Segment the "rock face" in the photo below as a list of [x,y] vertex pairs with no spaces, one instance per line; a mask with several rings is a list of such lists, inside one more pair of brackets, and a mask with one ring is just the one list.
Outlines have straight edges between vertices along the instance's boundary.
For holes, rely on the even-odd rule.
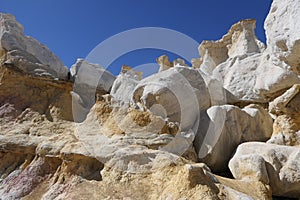
[[[52,97],[51,91],[69,94],[72,83],[42,78],[35,78],[1,66],[2,71],[0,88],[1,96],[8,95],[5,99],[11,104],[1,103],[1,127],[0,144],[1,148],[0,155],[1,162],[0,167],[0,195],[2,199],[51,199],[90,198],[97,199],[130,197],[136,199],[143,198],[150,199],[179,198],[183,196],[190,199],[221,199],[241,196],[250,198],[251,192],[256,191],[257,199],[266,199],[271,196],[268,188],[255,181],[250,183],[248,190],[240,189],[237,185],[242,183],[224,178],[219,182],[217,177],[213,175],[205,164],[196,164],[191,160],[187,160],[180,156],[158,149],[172,141],[174,136],[169,132],[156,133],[159,131],[150,127],[159,127],[160,122],[165,126],[165,121],[152,114],[136,110],[129,111],[122,107],[115,109],[108,97],[103,97],[103,101],[99,101],[94,105],[85,121],[79,124],[67,120],[61,115],[56,115],[56,120],[51,120],[47,114],[47,110],[38,110],[35,104],[25,105],[25,109],[11,99],[23,98],[24,94],[17,91],[29,91],[35,88],[43,88],[45,93]],[[27,88],[17,85],[13,89],[11,85],[17,76],[20,82],[26,82]],[[57,98],[56,103],[66,109],[70,103],[61,98]],[[36,98],[38,106],[46,96],[41,95],[35,91],[30,94],[37,94]],[[108,122],[113,119],[120,123],[114,125]],[[136,120],[136,124],[125,122],[131,119]],[[120,133],[116,132],[117,127],[123,128]],[[14,93],[5,94],[10,91],[14,91]],[[51,102],[50,98],[45,102]]]
[[93,64],[88,62],[83,59],[77,59],[77,62],[73,65],[71,66],[70,71],[72,79],[74,79],[76,86],[79,85],[86,85],[86,86],[107,92],[110,90],[115,79],[115,77],[109,72],[104,69],[104,68],[97,64]]
[[276,116],[274,123],[274,131],[272,137],[268,142],[271,143],[279,144],[283,145],[296,146],[300,145],[300,106],[300,85],[298,84],[292,87],[288,90],[281,96],[277,97],[274,101],[270,102],[269,107],[270,112]]
[[[200,68],[204,73],[211,75],[222,83],[225,89],[232,93],[239,101],[258,103],[265,103],[274,98],[283,90],[288,88],[295,84],[300,82],[299,78],[296,73],[290,70],[290,66],[284,62],[279,60],[277,56],[271,52],[269,47],[266,51],[262,42],[257,39],[254,33],[255,25],[255,20],[242,20],[232,26],[228,33],[222,37],[222,39],[214,42],[212,41],[203,41],[199,47],[199,52],[202,57]],[[272,78],[265,75],[266,73],[272,73]]]
[[133,93],[132,99],[134,103],[141,107],[143,109],[147,109],[155,114],[168,119],[173,122],[179,122],[182,130],[187,130],[191,129],[198,119],[200,111],[206,109],[210,106],[210,101],[209,92],[203,79],[199,71],[186,67],[178,66],[161,72],[142,80],[136,87]]
[[[142,74],[125,65],[117,78],[100,66],[79,58],[68,73],[59,60],[45,47],[35,40],[23,34],[23,27],[10,15],[0,13],[0,200],[26,199],[165,199],[204,199],[229,200],[244,199],[271,200],[272,196],[300,198],[300,123],[299,46],[299,24],[297,20],[300,12],[298,2],[291,0],[274,0],[265,24],[268,42],[267,48],[254,35],[255,20],[243,20],[233,25],[227,34],[217,41],[203,41],[199,47],[201,58],[193,59],[191,68],[180,58],[170,62],[165,54],[157,59],[160,69],[158,73],[142,79]],[[232,174],[235,179],[226,178]],[[222,176],[214,175],[215,171]]]
[[210,107],[207,111],[207,117],[201,122],[199,131],[194,142],[198,156],[202,162],[204,162],[214,171],[222,171],[226,170],[227,164],[232,154],[238,145],[247,141],[266,141],[272,135],[272,119],[268,113],[262,107],[255,105],[251,105],[241,109],[235,106],[229,105],[225,105],[221,106],[216,106]]
[[[277,96],[281,91],[290,87],[294,84],[299,82],[299,77],[294,73],[288,70],[288,67],[285,63],[281,62],[274,64],[272,60],[273,58],[268,55],[262,54],[254,54],[254,55],[246,57],[245,56],[237,57],[230,59],[216,67],[217,68],[213,71],[213,75],[224,84],[224,88],[225,88],[229,91],[237,98],[241,101],[252,102],[265,103]],[[265,75],[266,73],[272,73],[272,78]]]
[[267,17],[265,22],[265,26],[267,41],[268,48],[281,60],[287,63],[295,73],[300,74],[300,25],[298,20],[300,17],[300,6],[298,1],[292,0],[282,1],[278,0],[274,0],[271,7],[270,11]]
[[173,67],[177,67],[178,65],[178,67],[182,66],[189,67],[185,62],[183,59],[179,58],[178,58],[174,60],[172,61],[174,62],[170,62],[168,56],[164,55],[161,56],[156,59],[156,61],[160,68],[159,67],[159,72],[164,71]]
[[254,33],[254,30],[256,26],[256,21],[251,19],[246,20],[242,20],[232,26],[227,34],[223,36],[220,40],[214,42],[212,41],[204,41],[200,44],[199,49],[199,53],[202,57],[202,63],[200,67],[201,68],[208,73],[211,74],[214,68],[218,65],[224,62],[229,58],[233,58],[239,56],[250,55],[254,53],[260,53],[265,49],[264,44],[257,39]]
[[72,100],[70,93],[72,90],[72,83],[60,81],[56,81],[39,77],[33,77],[29,75],[25,75],[10,68],[0,67],[0,81],[1,85],[0,90],[0,120],[11,122],[15,120],[22,120],[22,118],[30,117],[30,112],[33,111],[45,116],[49,121],[56,121],[61,119],[69,121],[73,121],[72,108],[71,104]]
[[242,144],[238,147],[236,152],[233,158],[229,161],[229,166],[234,177],[238,179],[249,180],[258,180],[270,185],[272,189],[274,195],[292,197],[298,198],[300,195],[299,186],[300,188],[300,149],[292,147],[270,144],[251,142]]
[[86,117],[91,107],[94,105],[97,95],[103,95],[109,92],[115,79],[113,75],[98,64],[92,64],[82,59],[78,59],[76,63],[70,67],[71,78],[74,80],[74,84],[72,93],[72,105],[74,120],[77,122],[82,122]]
[[31,37],[24,35],[24,31],[22,25],[16,21],[14,16],[7,14],[0,13],[0,61],[2,66],[4,64],[11,65],[26,73],[35,75],[40,76],[48,76],[61,79],[66,79],[68,70],[63,64],[47,47]]
[[124,103],[130,103],[133,91],[134,91],[134,89],[138,83],[142,78],[142,77],[137,75],[138,72],[133,71],[132,68],[131,68],[127,66],[123,66],[120,74],[113,83],[112,88],[110,93],[114,99],[118,100]]

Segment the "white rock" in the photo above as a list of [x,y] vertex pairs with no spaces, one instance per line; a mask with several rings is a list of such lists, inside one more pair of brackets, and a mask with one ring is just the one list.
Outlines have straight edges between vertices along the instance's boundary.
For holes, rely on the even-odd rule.
[[129,103],[131,99],[132,95],[134,89],[138,83],[138,81],[125,74],[121,74],[119,75],[118,75],[112,86],[112,88],[110,94],[116,99],[121,101],[125,103]]
[[199,66],[205,73],[210,74],[211,74],[215,67],[221,63],[226,61],[228,58],[228,50],[225,43],[221,40],[215,42],[211,41],[202,41],[200,45],[199,46],[198,50],[201,57],[200,60],[196,61],[196,65],[200,65]]
[[238,102],[238,100],[234,95],[224,88],[223,87],[223,82],[219,81],[220,78],[213,77],[209,74],[208,74],[201,68],[202,69],[198,69],[204,80],[207,87],[208,88],[211,100],[211,106],[216,105],[234,104]]
[[134,103],[138,105],[143,109],[148,109],[153,113],[159,115],[164,118],[169,118],[169,121],[176,122],[180,122],[181,129],[184,131],[191,129],[199,116],[200,110],[207,109],[210,105],[210,96],[204,80],[201,75],[200,72],[194,69],[186,67],[172,67],[172,68],[150,76],[140,82],[134,90],[132,99]]
[[[256,38],[254,30],[255,30],[256,26],[256,21],[252,19],[247,19],[249,20],[242,20],[237,23],[233,25],[229,31],[228,35],[231,36],[231,42],[232,43],[227,46],[228,50],[228,54],[229,58],[231,58],[242,55],[250,55],[254,53],[260,53],[264,51],[265,47],[263,43]],[[227,37],[229,36],[225,36],[223,37]]]
[[294,197],[298,198],[300,195],[300,148],[284,146],[282,145],[269,144],[257,142],[250,142],[239,145],[235,154],[229,163],[229,167],[233,175],[236,179],[249,180],[258,180],[270,185],[274,194],[272,195],[289,197]]
[[300,20],[299,22],[300,14],[300,5],[298,0],[273,0],[270,11],[265,21],[264,27],[266,31],[267,43],[269,49],[279,58],[284,61],[292,67],[292,70],[299,74],[300,74],[300,27]]
[[125,69],[129,67],[127,66],[123,66],[122,69],[121,73],[118,75],[112,86],[111,92],[110,93],[114,99],[115,99],[127,104],[130,103],[131,97],[132,97],[133,91],[136,86],[141,79],[141,77],[137,77],[136,74],[138,72],[134,72],[131,68],[128,70]]
[[[78,122],[82,122],[85,118],[90,108],[94,105],[95,101],[96,94],[101,93],[99,94],[104,94],[110,91],[115,78],[111,73],[107,71],[102,67],[97,64],[92,64],[82,59],[78,59],[76,63],[72,66],[70,70],[72,78],[74,81],[72,99],[74,120]],[[78,100],[80,96],[80,102]],[[85,110],[85,112],[82,111]]]
[[273,56],[268,55],[266,50],[264,54],[256,54],[247,57],[243,56],[239,56],[229,59],[225,62],[219,65],[215,68],[213,72],[213,76],[217,78],[221,82],[223,82],[224,88],[230,92],[237,98],[243,101],[252,102],[256,102],[265,103],[276,96],[278,92],[282,90],[290,87],[295,84],[300,82],[299,78],[296,74],[289,70],[288,71],[289,66],[273,57]]
[[[145,147],[139,146],[128,146],[128,147],[117,150],[112,158],[105,164],[108,166],[115,169],[115,170],[122,171],[126,173],[150,173],[153,169],[157,169],[162,168],[168,166],[171,162],[175,162],[181,159],[177,156],[164,151],[154,150],[149,149]],[[165,162],[158,162],[158,160],[163,161]]]
[[241,110],[240,108],[230,105],[225,105],[221,106],[216,106],[210,107],[207,111],[207,116],[201,115],[202,118],[199,129],[194,142],[194,145],[199,158],[215,171],[220,171],[225,170],[230,157],[237,146],[241,143],[247,141],[265,141],[270,138],[272,131],[272,119],[268,113],[262,108],[256,105],[251,105]]
[[[104,115],[101,111],[101,105],[98,101],[90,111],[85,120],[85,121],[79,124],[75,124],[75,128],[74,130],[77,137],[91,154],[96,157],[104,163],[114,155],[114,152],[125,147],[131,146],[136,146],[147,147],[153,149],[157,149],[163,147],[171,142],[174,138],[174,136],[170,134],[161,133],[161,130],[165,124],[165,121],[159,117],[149,114],[149,120],[147,124],[138,123],[144,120],[139,118],[136,114],[145,114],[145,112],[137,111],[134,110],[130,111],[125,107],[117,107],[112,110],[106,122],[103,120],[99,120],[100,115]],[[120,132],[114,134],[113,131],[120,128]]]
[[300,82],[300,80],[296,73],[292,72],[289,65],[279,59],[270,49],[266,50],[264,44],[256,38],[254,31],[256,21],[248,19],[250,20],[242,20],[232,26],[226,35],[224,35],[219,41],[203,41],[199,47],[199,53],[202,57],[194,63],[195,68],[200,64],[200,68],[205,74],[210,75],[221,82],[224,88],[234,95],[239,101],[266,103],[271,99],[275,98],[281,90],[291,87],[292,85]]
[[[87,140],[86,144],[90,144],[91,148],[96,143],[103,144],[107,140],[108,142],[113,141],[117,144],[116,145],[108,143],[108,146],[113,145],[116,147],[121,144],[126,145],[141,145],[153,149],[160,149],[189,159],[195,161],[197,160],[197,156],[193,147],[193,142],[195,134],[192,130],[185,132],[179,132],[176,124],[171,122],[167,123],[164,119],[149,112],[141,111],[129,108],[123,105],[119,107],[114,104],[110,106],[110,111],[105,113],[107,110],[103,102],[97,102],[90,111],[85,121],[79,125],[77,130],[87,131],[87,134],[81,133],[78,137],[82,138],[82,142]],[[97,137],[94,139],[88,139],[93,137]],[[102,147],[98,150],[101,151]],[[102,116],[106,114],[106,117]],[[91,131],[90,129],[94,130],[96,131]],[[99,135],[107,136],[105,137],[101,136]],[[104,142],[97,141],[99,140]]]
[[59,58],[54,55],[47,47],[31,37],[24,35],[24,31],[22,25],[16,21],[14,16],[7,14],[0,13],[0,50],[6,52],[6,58],[2,62],[13,65],[26,73],[37,75],[43,75],[50,76],[56,78],[66,79],[68,71]]
[[[90,109],[88,105],[88,103],[84,102],[80,95],[73,91],[70,92],[70,93],[72,97],[72,104],[73,118],[75,122],[82,122],[86,117]],[[92,104],[91,102],[90,104]]]
[[109,72],[98,64],[93,64],[88,62],[83,59],[77,59],[77,62],[73,65],[72,65],[70,69],[71,75],[75,80],[76,84],[83,84],[87,85],[91,87],[96,87],[97,89],[106,91],[106,92],[110,90],[115,79],[115,77]]
[[263,52],[265,48],[263,43],[258,40],[255,35],[254,30],[256,26],[256,21],[251,19],[246,20],[242,20],[234,24],[230,29],[227,34],[223,36],[221,40],[215,41],[203,41],[200,45],[198,49],[201,57],[200,62],[197,63],[204,72],[211,74],[215,67],[224,62],[229,58],[233,58],[237,56],[246,56],[251,55],[255,53],[259,53]]
[[275,99],[271,102],[269,104],[269,110],[272,114],[276,114],[279,115],[285,113],[289,113],[291,112],[293,108],[289,108],[291,107],[287,105],[292,101],[292,100],[300,94],[300,84],[296,84],[285,92],[285,93]]
[[[162,148],[160,149],[177,155],[183,156],[181,155],[185,154],[189,149],[189,148],[193,147],[193,143],[194,137],[195,139],[195,133],[192,131],[194,130],[190,130],[186,132],[181,132],[176,134],[174,138],[168,144]],[[195,157],[197,157],[195,152],[194,149],[195,148],[192,148],[192,150],[195,155]],[[198,159],[193,159],[196,160]]]

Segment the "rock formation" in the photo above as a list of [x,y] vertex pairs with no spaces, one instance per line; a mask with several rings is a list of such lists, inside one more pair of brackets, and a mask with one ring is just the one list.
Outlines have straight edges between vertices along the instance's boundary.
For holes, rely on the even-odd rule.
[[158,58],[159,72],[143,79],[141,74],[125,64],[117,77],[98,65],[79,58],[69,71],[49,49],[32,38],[24,35],[23,28],[12,15],[0,14],[0,200],[31,199],[187,199],[252,199],[293,198],[300,198],[300,143],[299,26],[299,3],[294,0],[274,0],[265,23],[267,46],[258,40],[254,34],[255,20],[243,20],[233,25],[225,36],[217,41],[203,41],[198,48],[201,58],[193,59],[191,68],[180,58],[170,62],[165,54]]
[[199,47],[199,53],[202,57],[201,58],[201,67],[199,64],[199,67],[204,69],[206,72],[211,73],[216,66],[224,62],[229,58],[233,58],[239,56],[243,56],[250,55],[254,53],[260,53],[265,50],[264,44],[257,39],[255,35],[254,30],[256,26],[256,21],[252,19],[242,20],[231,27],[227,34],[223,36],[221,40],[215,41],[202,41]]
[[[290,67],[284,62],[279,60],[271,51],[269,46],[265,51],[263,43],[256,39],[254,34],[255,22],[254,20],[242,20],[232,26],[228,33],[222,37],[222,39],[215,42],[209,41],[203,41],[199,47],[199,52],[202,56],[202,63],[199,68],[207,74],[211,74],[223,84],[224,88],[230,92],[238,99],[244,102],[265,103],[275,98],[279,93],[295,84],[300,82],[298,75],[289,69]],[[265,73],[273,73],[271,77],[265,76]]]
[[163,55],[161,56],[160,57],[156,59],[156,61],[160,67],[159,70],[159,72],[166,70],[174,66],[173,65],[169,60],[168,57],[169,56]]
[[115,100],[119,100],[124,103],[130,103],[133,91],[134,91],[134,89],[138,83],[142,78],[142,74],[138,72],[135,72],[131,67],[127,66],[123,66],[121,72],[114,82],[113,83],[112,88],[110,93]]
[[72,94],[72,105],[74,120],[77,122],[82,122],[86,117],[91,107],[94,105],[97,95],[102,95],[107,93],[111,88],[115,78],[112,74],[99,65],[90,63],[82,59],[78,59],[76,63],[71,66],[70,70],[71,78],[74,82]]
[[4,14],[0,13],[0,25],[1,23],[0,32],[0,59],[1,65],[7,65],[18,69],[26,73],[41,76],[49,76],[54,78],[65,79],[67,78],[67,68],[63,64],[47,47],[31,37],[24,35],[24,31],[22,25],[17,22],[14,16],[8,14]]
[[174,60],[172,61],[174,62],[170,62],[168,57],[167,55],[163,55],[159,57],[156,60],[156,61],[160,68],[159,67],[159,72],[164,71],[173,67],[180,66],[190,67],[184,62],[186,61],[182,60],[184,59],[178,58]]
[[235,178],[239,179],[248,180],[254,179],[255,180],[260,181],[271,186],[274,195],[280,196],[299,197],[300,193],[299,186],[300,188],[300,164],[299,166],[300,158],[300,149],[292,147],[270,144],[250,142],[239,145],[238,149],[234,156],[230,161],[229,166]]
[[132,99],[134,103],[141,107],[143,109],[147,109],[155,114],[165,118],[169,118],[172,122],[180,122],[182,131],[191,129],[196,121],[198,120],[200,111],[206,109],[210,106],[210,100],[209,93],[204,80],[199,71],[194,69],[180,66],[177,66],[158,73],[144,79],[137,85],[133,93]]
[[270,12],[267,17],[265,23],[265,27],[268,47],[272,53],[282,61],[289,65],[290,69],[299,75],[300,73],[300,28],[298,20],[300,16],[300,6],[298,2],[293,0],[286,1],[274,0],[271,7]]
[[216,106],[210,107],[207,111],[207,118],[201,123],[199,131],[194,143],[196,150],[201,161],[207,164],[213,171],[222,171],[226,170],[227,164],[232,154],[239,144],[248,141],[265,141],[272,136],[272,119],[268,113],[264,109],[257,105],[250,105],[242,109],[231,105],[224,105],[222,106]]

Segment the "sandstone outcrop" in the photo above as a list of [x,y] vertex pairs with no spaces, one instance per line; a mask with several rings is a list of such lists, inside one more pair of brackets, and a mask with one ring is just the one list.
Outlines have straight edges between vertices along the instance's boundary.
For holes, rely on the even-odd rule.
[[[1,148],[0,183],[0,196],[4,199],[27,199],[92,198],[121,198],[125,197],[153,199],[164,198],[178,198],[184,196],[190,199],[222,199],[241,195],[250,198],[250,192],[239,188],[231,180],[223,179],[221,184],[204,164],[196,164],[177,155],[159,149],[172,141],[174,137],[169,133],[156,134],[157,130],[147,133],[147,130],[142,128],[149,120],[145,120],[144,111],[131,111],[138,116],[129,113],[122,115],[123,110],[110,111],[108,98],[104,97],[102,101],[98,101],[93,107],[84,123],[78,124],[58,116],[56,120],[49,120],[43,112],[39,113],[34,108],[27,108],[23,113],[5,112],[3,119],[7,122],[1,122],[1,129],[0,144]],[[46,88],[41,83],[46,82],[49,88],[56,90],[58,82],[69,95],[68,82],[64,82],[48,79],[35,78],[31,83],[32,77],[1,67],[6,73],[1,74],[1,81],[8,82],[10,76],[16,77],[18,75],[28,79],[28,87],[33,86]],[[132,126],[126,128],[124,133],[112,135],[106,135],[112,127],[116,128],[121,123],[111,126],[104,123],[110,117],[122,120],[136,119],[137,123],[135,128],[129,123],[123,124]],[[260,182],[253,181],[252,191],[258,190],[257,198],[266,199],[270,194],[267,187],[256,186]],[[154,122],[153,117],[150,112],[150,124]],[[10,111],[14,109],[13,104],[6,109]],[[109,116],[111,112],[115,112],[115,116]],[[17,85],[15,91],[22,88]],[[61,99],[56,99],[65,106]],[[169,176],[168,181],[164,178]],[[123,191],[124,186],[128,189]],[[165,124],[164,120],[160,120]]]
[[21,24],[18,23],[15,19],[15,17],[9,14],[5,14],[1,13],[0,16],[0,61],[1,65],[7,65],[15,67],[20,70],[28,74],[40,76],[49,76],[55,78],[63,79],[67,79],[67,74],[68,70],[63,64],[58,57],[55,56],[47,47],[31,37],[24,35],[24,30]]
[[229,161],[229,166],[234,177],[238,179],[247,180],[257,180],[270,185],[272,189],[272,193],[279,196],[294,197],[298,198],[300,195],[299,186],[300,188],[300,163],[299,165],[300,149],[298,148],[279,145],[254,142],[252,142],[241,144],[238,148],[233,158]]
[[91,107],[94,105],[97,95],[102,95],[107,93],[110,91],[115,78],[112,74],[99,65],[90,63],[82,59],[78,59],[76,63],[70,67],[70,71],[72,80],[74,81],[73,90],[71,94],[72,96],[72,105],[74,120],[77,122],[82,122],[86,117]]
[[272,114],[274,114],[275,118],[272,137],[268,142],[277,144],[293,146],[300,146],[300,85],[298,84],[292,87],[283,94],[275,99],[269,105],[269,109]]
[[70,69],[71,77],[75,82],[77,84],[74,86],[81,85],[86,85],[86,87],[94,88],[101,91],[108,92],[111,88],[115,78],[112,74],[104,69],[104,68],[97,64],[93,64],[83,59],[77,59],[77,62],[73,65],[72,65]]
[[[299,77],[294,73],[290,71],[285,63],[281,62],[275,63],[272,61],[273,57],[269,55],[263,54],[255,54],[247,57],[245,56],[239,56],[229,59],[225,62],[216,67],[213,74],[219,81],[223,83],[225,89],[226,89],[230,92],[237,98],[241,101],[248,102],[266,103],[274,98],[280,94],[284,90],[290,87],[294,84],[299,83]],[[266,76],[266,72],[268,74],[272,74],[272,76]]]
[[181,123],[180,124],[181,129],[185,131],[191,129],[195,123],[199,120],[199,114],[201,110],[207,109],[210,105],[210,100],[209,93],[204,80],[199,71],[194,69],[180,66],[177,66],[146,78],[139,82],[134,91],[132,98],[133,102],[142,109],[146,109],[159,116],[170,119],[169,121]]
[[115,100],[118,100],[124,103],[130,103],[133,91],[134,91],[134,89],[140,80],[142,79],[141,74],[142,73],[135,72],[132,68],[127,66],[123,66],[121,72],[113,83],[112,88],[110,93]]
[[[242,20],[232,26],[228,33],[219,40],[214,42],[212,41],[203,41],[199,47],[199,52],[202,56],[200,60],[201,65],[198,67],[205,73],[211,75],[222,83],[224,88],[233,94],[239,101],[258,103],[265,103],[273,99],[284,90],[292,86],[293,84],[300,83],[300,80],[297,74],[290,70],[290,66],[283,61],[279,60],[277,56],[270,52],[269,47],[266,51],[264,44],[257,39],[254,33],[255,25],[255,20]],[[272,76],[269,77],[264,74],[272,72]],[[199,61],[198,63],[193,65],[199,65]]]
[[72,66],[69,73],[58,58],[46,47],[30,37],[24,35],[22,26],[16,21],[12,15],[0,14],[0,200],[31,199],[173,199],[246,199],[269,200],[273,198],[300,198],[300,172],[300,123],[299,46],[299,24],[297,20],[300,11],[297,2],[292,0],[275,0],[265,23],[267,38],[267,48],[254,35],[255,20],[243,20],[233,25],[227,34],[217,41],[203,41],[198,49],[202,57],[194,59],[190,68],[181,57],[170,62],[165,54],[156,60],[160,67],[159,72],[143,79],[142,74],[124,64],[119,75],[115,77],[99,65],[80,59]]
[[199,159],[210,167],[214,171],[225,171],[227,167],[227,164],[232,154],[239,144],[248,141],[265,141],[271,137],[273,121],[270,115],[262,107],[255,105],[250,105],[242,109],[231,105],[223,105],[221,106],[213,106],[208,109],[206,114],[203,115],[200,124],[199,131],[195,139],[194,143]]
[[159,72],[164,71],[172,67],[173,67],[173,63],[170,62],[168,56],[164,55],[161,56],[156,59],[156,61],[160,68],[159,67]]
[[198,49],[201,56],[202,63],[199,67],[203,69],[207,73],[211,74],[214,68],[220,64],[224,62],[229,58],[233,58],[239,56],[246,55],[250,55],[254,53],[259,53],[263,52],[265,48],[263,43],[257,39],[255,35],[254,30],[256,26],[256,21],[252,19],[242,20],[231,27],[227,34],[223,36],[221,40],[215,41],[202,41]]
[[183,59],[179,58],[178,58],[174,60],[172,61],[174,62],[170,62],[168,57],[167,55],[163,55],[159,57],[156,60],[156,61],[159,66],[159,70],[158,72],[164,71],[173,67],[178,67],[182,66],[189,67],[185,62]]
[[268,49],[277,57],[289,65],[291,70],[300,75],[300,27],[298,19],[300,18],[300,7],[299,2],[294,0],[282,1],[278,0],[274,0],[271,6],[270,11],[265,21],[264,28],[265,26],[267,41]]
[[0,113],[1,121],[11,122],[14,120],[23,120],[24,117],[30,117],[30,110],[45,116],[49,121],[56,121],[61,119],[71,121],[73,120],[72,109],[72,99],[70,93],[72,90],[72,83],[68,82],[54,80],[41,77],[37,77],[20,72],[13,69],[1,66],[0,69],[0,80],[1,84],[0,91]]

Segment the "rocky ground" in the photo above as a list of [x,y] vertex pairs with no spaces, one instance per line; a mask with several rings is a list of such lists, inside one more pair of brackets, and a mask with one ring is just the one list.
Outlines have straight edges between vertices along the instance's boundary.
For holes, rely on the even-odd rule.
[[0,196],[0,200],[27,199],[185,199],[300,199],[300,10],[300,3],[294,0],[274,0],[265,22],[267,41],[266,46],[255,37],[255,20],[248,19],[237,22],[219,41],[203,41],[199,47],[200,58],[195,58],[191,62],[194,66],[188,67],[181,58],[170,62],[165,54],[158,58],[159,72],[143,79],[140,73],[124,65],[119,75],[115,77],[100,66],[80,59],[68,70],[56,56],[46,47],[34,39],[24,35],[23,28],[12,15],[0,14]]

